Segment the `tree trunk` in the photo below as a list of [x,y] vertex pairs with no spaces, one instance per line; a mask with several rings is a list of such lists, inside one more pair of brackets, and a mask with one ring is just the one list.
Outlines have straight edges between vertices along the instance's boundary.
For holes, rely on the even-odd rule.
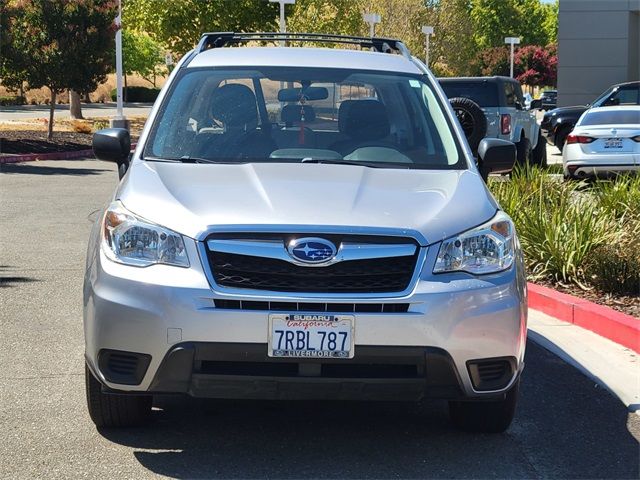
[[87,91],[84,95],[83,100],[84,103],[91,103],[90,95]]
[[72,90],[69,90],[70,117],[72,119],[83,119],[81,108],[81,102],[80,95],[76,92]]
[[127,75],[125,74],[123,75],[124,79],[124,83],[123,96],[123,103],[126,103],[127,101]]
[[48,132],[47,136],[48,140],[51,140],[53,135],[54,114],[57,92],[51,88],[50,106]]

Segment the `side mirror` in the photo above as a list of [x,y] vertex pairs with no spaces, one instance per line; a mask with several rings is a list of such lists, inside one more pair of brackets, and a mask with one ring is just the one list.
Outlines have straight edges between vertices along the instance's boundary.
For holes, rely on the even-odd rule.
[[93,137],[92,146],[95,157],[100,160],[111,161],[115,162],[119,164],[127,162],[131,148],[131,143],[129,131],[125,129],[117,128],[110,128],[97,131]]
[[478,148],[479,168],[482,178],[486,181],[488,177],[489,173],[497,172],[499,173],[511,171],[515,165],[516,159],[516,147],[514,143],[505,140],[493,138],[484,138],[480,143]]
[[531,110],[536,109],[541,109],[542,107],[542,100],[540,99],[536,99],[531,101],[530,108]]
[[515,105],[516,110],[521,110],[519,111],[523,110],[523,106],[518,100],[517,102],[516,100]]

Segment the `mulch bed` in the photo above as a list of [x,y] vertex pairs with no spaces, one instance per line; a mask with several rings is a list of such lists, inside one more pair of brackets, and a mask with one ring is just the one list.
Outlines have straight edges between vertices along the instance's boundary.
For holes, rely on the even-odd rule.
[[620,295],[616,295],[599,291],[594,289],[585,290],[575,285],[568,285],[556,283],[549,281],[536,281],[537,284],[586,300],[602,305],[607,306],[613,309],[640,319],[640,295],[628,296]]
[[51,141],[47,140],[47,133],[43,131],[22,130],[20,131],[0,131],[0,155],[5,154],[51,153],[84,150],[91,149],[92,134],[79,133],[73,132],[55,132]]

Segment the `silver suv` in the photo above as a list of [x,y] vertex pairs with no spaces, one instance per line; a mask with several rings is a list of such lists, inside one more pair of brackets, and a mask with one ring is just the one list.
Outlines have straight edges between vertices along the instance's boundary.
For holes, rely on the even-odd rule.
[[[210,33],[179,62],[159,96],[132,156],[128,131],[108,128],[94,135],[95,157],[117,162],[123,178],[90,235],[84,289],[87,400],[91,417],[97,426],[137,425],[149,419],[153,395],[176,393],[213,398],[288,399],[420,400],[429,397],[449,399],[452,421],[464,429],[501,432],[510,425],[514,412],[526,341],[526,284],[519,244],[512,222],[488,192],[482,176],[510,169],[515,161],[515,145],[500,139],[484,139],[478,148],[483,171],[479,171],[452,108],[433,75],[398,40],[307,34],[254,34]],[[355,49],[267,47],[236,47],[238,43],[282,41],[351,44]]]

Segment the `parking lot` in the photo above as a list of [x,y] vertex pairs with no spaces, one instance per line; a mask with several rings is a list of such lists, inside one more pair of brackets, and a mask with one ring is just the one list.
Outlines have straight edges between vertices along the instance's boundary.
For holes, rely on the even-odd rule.
[[114,165],[90,160],[37,162],[2,166],[0,177],[0,333],[3,347],[0,351],[0,478],[74,477],[141,478],[160,476],[183,478],[213,477],[332,478],[639,478],[640,416],[627,410],[616,398],[555,356],[529,341],[518,413],[511,429],[504,435],[476,435],[457,432],[448,423],[445,403],[432,402],[421,405],[306,402],[217,402],[175,397],[158,399],[154,421],[149,427],[126,430],[96,430],[87,415],[84,396],[82,313],[82,282],[87,236],[97,211],[107,202],[117,181]]

